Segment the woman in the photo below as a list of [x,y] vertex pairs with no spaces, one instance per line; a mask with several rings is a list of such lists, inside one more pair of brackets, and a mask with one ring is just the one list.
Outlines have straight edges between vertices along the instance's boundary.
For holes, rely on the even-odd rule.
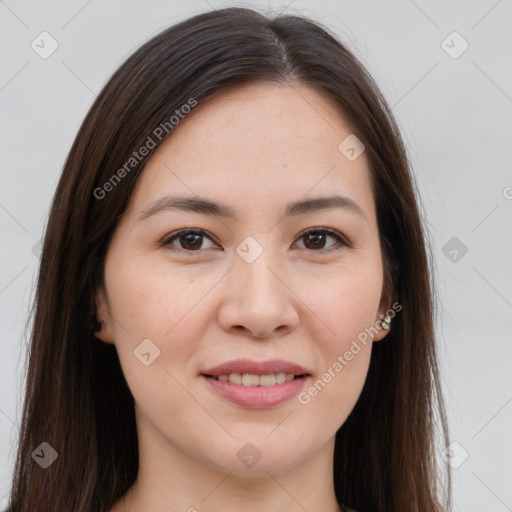
[[450,507],[450,475],[447,466],[445,487],[438,489],[436,431],[446,446],[447,430],[436,357],[433,290],[423,228],[405,150],[390,109],[365,69],[345,47],[318,24],[295,15],[269,19],[251,9],[229,8],[195,16],[163,31],[136,51],[110,79],[90,110],[71,149],[53,201],[42,252],[20,440],[9,511],[159,511],[274,510],[440,512]]

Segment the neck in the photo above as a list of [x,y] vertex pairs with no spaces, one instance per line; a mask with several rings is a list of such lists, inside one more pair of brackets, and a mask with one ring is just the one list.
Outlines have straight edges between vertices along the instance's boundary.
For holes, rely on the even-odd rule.
[[335,497],[332,473],[334,445],[334,438],[306,459],[279,473],[268,470],[256,472],[250,477],[238,475],[235,470],[223,471],[194,459],[173,446],[159,434],[146,426],[139,431],[139,469],[136,482],[125,496],[112,508],[111,512],[139,512],[145,510],[156,512],[182,511],[187,512],[240,512],[259,512],[263,510],[278,510],[282,512],[303,512],[307,510],[321,510],[325,512],[342,512]]

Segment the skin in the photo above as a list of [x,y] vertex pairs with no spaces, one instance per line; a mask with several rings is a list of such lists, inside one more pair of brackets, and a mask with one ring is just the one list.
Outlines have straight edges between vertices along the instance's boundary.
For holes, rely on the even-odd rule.
[[[310,510],[339,511],[332,480],[334,437],[356,403],[366,378],[371,352],[372,340],[305,406],[295,397],[277,406],[254,410],[234,405],[213,392],[199,373],[223,362],[242,357],[257,360],[282,359],[303,365],[313,375],[305,390],[348,350],[359,333],[379,321],[391,305],[383,286],[382,257],[368,163],[365,153],[350,162],[337,147],[353,131],[329,97],[307,86],[254,83],[237,88],[193,109],[152,157],[140,177],[108,249],[102,290],[97,290],[97,317],[104,324],[97,336],[105,342],[114,344],[135,402],[140,458],[137,482],[110,510],[115,511],[243,511],[279,510],[283,512]],[[140,213],[168,194],[197,195],[228,205],[237,216],[233,219],[167,209],[140,221]],[[283,219],[284,208],[288,202],[335,194],[347,196],[358,204],[365,216],[337,207]],[[253,263],[247,263],[235,250],[248,235],[254,238],[264,251]],[[182,228],[200,228],[208,234],[193,244],[181,237],[162,247],[160,240]],[[308,228],[333,228],[353,244],[349,249],[328,234],[320,243],[302,234]],[[150,339],[161,352],[148,367],[133,355],[143,339]],[[236,456],[245,443],[252,442],[263,456],[253,467],[246,467]],[[381,328],[372,341],[380,341],[388,332]]]

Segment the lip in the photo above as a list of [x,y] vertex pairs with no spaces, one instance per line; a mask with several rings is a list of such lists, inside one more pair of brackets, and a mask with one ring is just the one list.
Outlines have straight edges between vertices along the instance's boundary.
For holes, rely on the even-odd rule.
[[[223,398],[237,405],[248,408],[259,409],[276,406],[288,400],[297,395],[311,377],[311,372],[298,364],[282,360],[257,361],[245,359],[239,359],[226,362],[202,372],[200,376],[211,388],[215,392]],[[271,374],[280,372],[288,374],[294,373],[297,377],[293,380],[271,386],[248,386],[215,380],[210,376],[228,375],[232,373],[260,375]]]
[[290,399],[299,393],[311,376],[303,376],[287,382],[268,387],[264,386],[247,386],[240,384],[235,384],[228,382],[219,381],[205,375],[200,376],[218,395],[239,406],[254,409],[261,409],[276,406]]
[[263,361],[257,361],[246,359],[238,359],[223,363],[207,370],[201,372],[202,375],[218,376],[219,375],[228,375],[232,373],[262,375],[282,372],[287,373],[292,373],[296,375],[309,375],[312,373],[298,364],[278,359]]

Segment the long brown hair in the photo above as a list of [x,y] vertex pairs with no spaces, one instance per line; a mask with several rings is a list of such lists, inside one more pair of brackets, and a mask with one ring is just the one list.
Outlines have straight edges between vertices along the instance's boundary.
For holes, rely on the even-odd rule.
[[[451,480],[448,466],[438,467],[437,433],[441,434],[440,448],[446,446],[448,434],[435,348],[435,288],[428,242],[407,155],[392,112],[367,71],[340,41],[319,24],[299,16],[279,16],[272,19],[250,9],[228,8],[196,15],[157,34],[128,58],[106,84],[89,111],[69,152],[53,201],[44,240],[37,285],[19,444],[9,506],[9,512],[107,511],[134,483],[138,469],[138,448],[133,399],[120,366],[115,347],[96,340],[90,327],[95,314],[94,293],[102,283],[104,258],[119,215],[123,213],[137,179],[148,160],[165,139],[154,133],[192,99],[200,105],[231,87],[256,81],[309,85],[330,95],[365,146],[370,165],[384,263],[385,281],[403,307],[386,339],[374,345],[366,384],[354,409],[335,437],[334,485],[338,501],[353,508],[383,512],[441,512],[451,505]],[[58,453],[58,458],[44,470],[31,455],[45,441]],[[133,165],[134,154],[151,138],[154,143]]]

